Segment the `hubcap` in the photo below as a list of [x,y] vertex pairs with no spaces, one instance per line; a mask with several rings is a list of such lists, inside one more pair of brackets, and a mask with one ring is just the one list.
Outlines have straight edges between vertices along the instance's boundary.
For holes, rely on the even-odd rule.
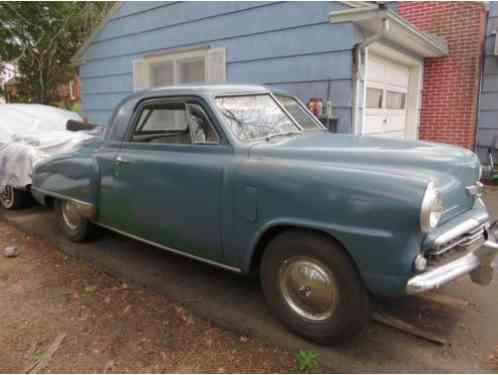
[[11,207],[14,201],[14,189],[10,186],[6,186],[1,190],[0,195],[0,200],[3,206],[7,208]]
[[327,319],[332,316],[336,308],[337,290],[335,279],[330,270],[319,260],[308,257],[293,257],[286,260],[280,268],[279,274],[280,288],[285,301],[292,310],[300,316],[306,319],[314,321],[321,321]]
[[65,223],[71,230],[75,230],[80,226],[82,218],[74,206],[72,202],[68,201],[64,201],[62,205],[62,216]]

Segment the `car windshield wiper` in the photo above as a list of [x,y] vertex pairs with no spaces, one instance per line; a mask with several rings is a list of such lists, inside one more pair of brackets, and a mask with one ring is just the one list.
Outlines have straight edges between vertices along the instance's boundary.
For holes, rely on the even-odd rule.
[[287,132],[279,133],[275,133],[267,135],[265,138],[268,141],[275,137],[280,136],[284,136],[297,135],[302,133],[299,131],[289,131]]

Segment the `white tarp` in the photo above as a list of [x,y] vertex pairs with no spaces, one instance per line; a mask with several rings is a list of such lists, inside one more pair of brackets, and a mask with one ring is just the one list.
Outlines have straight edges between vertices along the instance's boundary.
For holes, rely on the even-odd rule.
[[40,161],[54,154],[70,151],[82,141],[92,137],[89,133],[81,132],[66,131],[66,124],[68,120],[82,121],[81,117],[76,113],[49,106],[33,104],[0,104],[0,188],[8,185],[18,188],[23,188],[30,184],[33,168]]

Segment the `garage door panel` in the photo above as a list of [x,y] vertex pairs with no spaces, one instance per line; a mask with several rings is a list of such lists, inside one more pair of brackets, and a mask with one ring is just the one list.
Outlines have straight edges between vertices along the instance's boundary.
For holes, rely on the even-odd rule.
[[362,133],[370,135],[385,136],[391,138],[405,138],[406,122],[406,94],[408,90],[410,71],[408,67],[402,65],[378,56],[373,55],[368,57],[367,68],[367,107],[365,110],[365,121]]
[[368,116],[369,120],[369,125],[367,129],[365,129],[364,134],[377,134],[395,132],[399,132],[404,134],[405,129],[404,124],[405,117],[386,118],[385,116],[373,115]]
[[404,139],[404,132],[389,132],[385,133],[381,133],[373,134],[369,134],[369,136],[375,136],[384,138],[397,139]]
[[407,88],[409,83],[409,69],[404,67],[398,68],[391,66],[388,73],[385,74],[386,79],[385,82],[389,85],[402,88]]
[[367,66],[367,76],[369,81],[372,82],[377,82],[382,84],[386,81],[385,72],[385,68],[383,64],[378,60],[374,58],[369,58]]
[[385,126],[384,121],[385,117],[383,116],[376,116],[372,115],[368,116],[369,120],[368,128],[365,129],[364,134],[381,133],[385,131]]

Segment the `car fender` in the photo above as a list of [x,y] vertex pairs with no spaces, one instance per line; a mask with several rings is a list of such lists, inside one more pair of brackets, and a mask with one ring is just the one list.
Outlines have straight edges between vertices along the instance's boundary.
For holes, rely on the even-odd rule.
[[87,153],[73,153],[60,155],[48,159],[38,164],[34,169],[32,186],[31,188],[36,198],[42,203],[47,204],[47,197],[61,199],[66,199],[71,200],[78,205],[84,215],[91,218],[95,217],[96,211],[98,186],[99,180],[99,166],[95,159]]

